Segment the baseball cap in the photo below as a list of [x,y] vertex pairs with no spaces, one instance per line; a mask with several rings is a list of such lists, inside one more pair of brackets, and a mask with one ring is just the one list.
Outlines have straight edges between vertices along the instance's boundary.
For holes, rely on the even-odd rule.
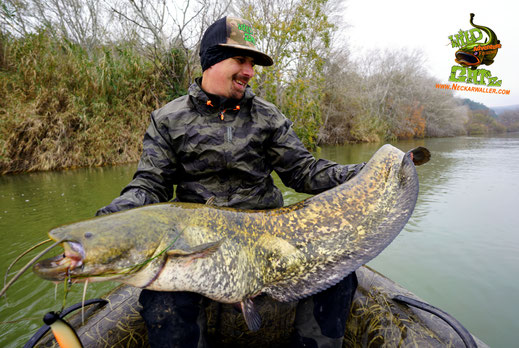
[[[216,64],[214,52],[225,51],[233,55],[237,55],[241,54],[252,57],[256,65],[269,66],[273,65],[273,61],[271,57],[256,48],[256,38],[254,35],[252,26],[250,22],[244,19],[226,16],[218,20],[208,27],[202,39],[200,47],[200,55],[203,69],[208,67],[207,64]],[[220,54],[216,60],[225,57],[230,58],[225,55]]]

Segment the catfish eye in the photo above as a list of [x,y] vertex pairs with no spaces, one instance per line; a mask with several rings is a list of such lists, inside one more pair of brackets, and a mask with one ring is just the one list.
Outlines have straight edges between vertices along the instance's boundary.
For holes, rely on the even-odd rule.
[[92,237],[94,235],[90,232],[86,232],[84,235],[85,239],[86,237],[87,239]]

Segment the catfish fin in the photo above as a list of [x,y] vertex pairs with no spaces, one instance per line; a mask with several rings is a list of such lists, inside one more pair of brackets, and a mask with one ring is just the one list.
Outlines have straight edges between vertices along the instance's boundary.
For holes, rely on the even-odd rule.
[[165,253],[170,257],[186,257],[197,258],[206,257],[211,255],[219,249],[224,240],[224,238],[216,242],[212,242],[206,243],[189,248],[183,249],[170,249]]
[[249,297],[240,302],[240,306],[246,323],[250,331],[254,332],[259,330],[261,326],[261,318],[259,314],[256,310],[252,301]]
[[211,196],[205,203],[205,205],[210,205],[210,206],[214,205],[215,200],[216,196]]
[[333,276],[333,272],[329,272],[325,269],[303,270],[299,267],[306,262],[304,253],[295,246],[285,239],[267,234],[265,234],[260,237],[255,246],[257,250],[261,250],[260,255],[268,255],[268,259],[270,263],[267,268],[275,274],[282,274],[291,269],[299,275],[276,281],[261,290],[266,293],[279,302],[287,302],[294,301],[309,296],[326,289],[341,279],[329,281],[329,277]]
[[310,272],[303,277],[298,279],[294,278],[285,280],[269,286],[263,289],[262,290],[275,300],[281,302],[289,302],[301,299],[315,294],[325,290],[335,285],[348,275],[361,266],[356,264],[353,262],[344,262],[337,265],[320,268],[320,272]]
[[416,166],[421,165],[428,162],[430,160],[431,156],[430,151],[424,147],[418,147],[413,149],[412,149],[406,153],[406,157],[407,156],[411,153],[413,154],[413,162]]

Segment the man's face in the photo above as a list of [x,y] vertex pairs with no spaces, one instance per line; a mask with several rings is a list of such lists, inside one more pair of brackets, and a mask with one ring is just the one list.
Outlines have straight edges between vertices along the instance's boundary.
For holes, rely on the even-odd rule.
[[254,62],[253,58],[244,56],[234,56],[236,57],[226,59],[212,66],[204,71],[202,83],[202,87],[206,92],[228,98],[241,99],[243,96],[247,85],[254,75]]

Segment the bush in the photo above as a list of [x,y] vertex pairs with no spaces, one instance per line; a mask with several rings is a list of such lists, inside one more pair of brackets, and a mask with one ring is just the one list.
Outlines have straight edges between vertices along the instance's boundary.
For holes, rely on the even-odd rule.
[[54,40],[44,30],[19,39],[3,37],[4,59],[2,66],[0,88],[1,109],[0,114],[0,172],[4,173],[123,163],[137,160],[140,154],[142,136],[148,123],[149,113],[165,100],[165,90],[156,68],[130,47],[122,44],[111,47],[100,47],[90,52],[71,42]]

